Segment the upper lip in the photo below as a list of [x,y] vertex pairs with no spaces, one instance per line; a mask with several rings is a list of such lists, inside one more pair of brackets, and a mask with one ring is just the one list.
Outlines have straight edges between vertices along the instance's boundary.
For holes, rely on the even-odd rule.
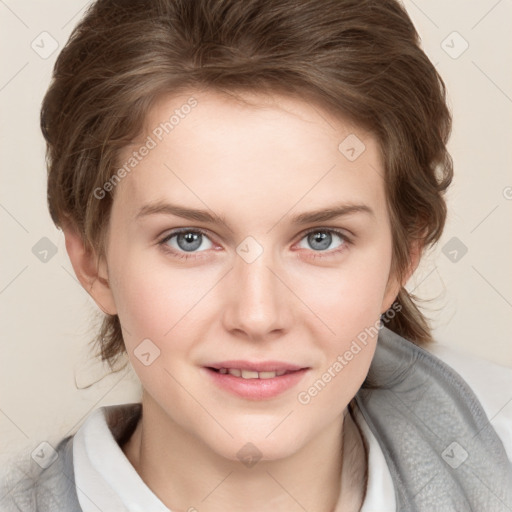
[[218,370],[222,368],[231,369],[242,369],[259,372],[272,371],[294,371],[303,369],[308,367],[301,366],[281,361],[266,361],[254,362],[243,360],[227,360],[229,361],[215,362],[217,363],[206,364],[205,367],[213,368]]

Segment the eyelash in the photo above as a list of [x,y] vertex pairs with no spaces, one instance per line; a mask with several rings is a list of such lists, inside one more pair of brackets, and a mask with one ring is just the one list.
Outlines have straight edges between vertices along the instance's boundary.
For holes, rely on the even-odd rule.
[[[339,236],[343,243],[341,247],[337,249],[326,251],[313,251],[313,255],[309,256],[311,259],[330,257],[334,254],[338,254],[345,251],[348,245],[352,245],[354,241],[343,232],[333,228],[315,228],[309,230],[302,234],[299,241],[311,234],[321,232],[333,233]],[[168,247],[167,242],[173,237],[182,233],[198,233],[209,238],[210,238],[207,232],[200,228],[182,228],[173,231],[158,241],[158,245],[161,246],[164,251],[174,257],[184,260],[202,258],[196,253],[192,252],[188,254],[183,252],[178,252]]]

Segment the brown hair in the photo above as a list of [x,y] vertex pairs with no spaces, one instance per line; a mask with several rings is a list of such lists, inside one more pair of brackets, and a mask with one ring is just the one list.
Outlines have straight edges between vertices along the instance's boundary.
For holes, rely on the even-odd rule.
[[[111,193],[99,201],[92,192],[111,178],[118,167],[118,152],[141,133],[149,109],[160,96],[201,88],[230,93],[237,91],[281,93],[306,99],[367,129],[377,137],[385,166],[386,193],[393,237],[393,272],[402,277],[409,265],[411,241],[421,239],[424,248],[439,240],[447,217],[444,193],[452,180],[453,168],[446,146],[451,130],[451,115],[446,104],[445,84],[419,45],[419,37],[403,6],[395,0],[150,0],[140,1],[98,0],[89,7],[57,59],[51,84],[41,106],[41,128],[47,143],[48,203],[53,222],[61,227],[67,218],[82,236],[86,246],[100,256],[104,254],[104,239],[113,198]],[[430,325],[413,301],[418,299],[402,288],[397,298],[402,311],[389,320],[388,328],[420,345],[432,341]],[[113,369],[113,362],[126,351],[118,316],[105,316],[98,338],[99,354]]]

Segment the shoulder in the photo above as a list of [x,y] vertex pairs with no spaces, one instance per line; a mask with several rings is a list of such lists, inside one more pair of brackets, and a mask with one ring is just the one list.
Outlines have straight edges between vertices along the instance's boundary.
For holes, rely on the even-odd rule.
[[439,343],[435,343],[423,348],[428,352],[441,360],[453,369],[470,387],[479,401],[491,424],[503,443],[509,459],[512,462],[512,369],[466,353],[458,349]]
[[[7,461],[3,470],[0,483],[0,511],[5,512],[42,512],[58,510],[65,510],[71,512],[79,512],[81,508],[77,508],[76,493],[73,471],[72,449],[73,436],[69,436],[60,440],[55,449],[48,444],[38,447],[39,451],[32,454],[23,453]],[[37,457],[41,462],[35,462]]]

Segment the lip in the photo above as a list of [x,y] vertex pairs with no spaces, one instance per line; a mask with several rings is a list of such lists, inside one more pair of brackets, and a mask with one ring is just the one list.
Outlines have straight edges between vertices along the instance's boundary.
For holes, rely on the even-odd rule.
[[[221,363],[210,364],[200,368],[207,379],[211,380],[218,388],[245,399],[259,401],[273,398],[298,385],[310,369],[309,367],[302,367],[288,363],[277,361],[254,362],[244,361],[225,361]],[[283,375],[268,379],[246,379],[228,374],[221,374],[212,368],[240,368],[255,371],[274,371],[285,370],[290,372]]]
[[261,372],[268,371],[295,371],[307,368],[302,366],[280,361],[273,360],[257,362],[244,360],[230,360],[226,361],[218,362],[204,365],[205,367],[209,367],[217,369],[224,368],[235,368]]

